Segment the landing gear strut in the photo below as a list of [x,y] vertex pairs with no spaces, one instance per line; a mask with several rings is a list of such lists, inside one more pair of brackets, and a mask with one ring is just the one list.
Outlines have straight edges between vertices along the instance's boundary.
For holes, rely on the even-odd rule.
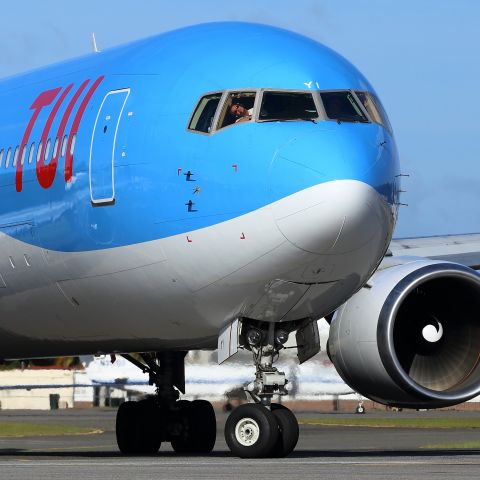
[[185,393],[184,364],[184,358],[187,352],[162,352],[154,354],[145,353],[140,355],[144,363],[129,355],[122,355],[127,359],[149,375],[149,383],[156,386],[156,395],[137,402],[128,401],[122,404],[117,412],[116,427],[117,444],[121,452],[128,455],[137,454],[155,454],[159,449],[162,442],[171,442],[172,446],[177,453],[186,454],[205,454],[212,451],[216,440],[216,422],[215,413],[211,404],[203,400],[188,401],[179,399],[179,392]]
[[258,322],[253,326],[247,323],[242,325],[242,334],[239,342],[246,348],[252,351],[256,369],[255,380],[245,388],[253,403],[238,406],[230,415],[225,426],[225,439],[232,453],[243,458],[274,457],[285,457],[293,451],[297,443],[299,435],[298,423],[293,413],[287,408],[280,404],[272,403],[273,395],[287,395],[286,386],[287,382],[284,372],[280,372],[273,364],[288,337],[288,332],[282,329],[277,329],[273,323],[264,326]]

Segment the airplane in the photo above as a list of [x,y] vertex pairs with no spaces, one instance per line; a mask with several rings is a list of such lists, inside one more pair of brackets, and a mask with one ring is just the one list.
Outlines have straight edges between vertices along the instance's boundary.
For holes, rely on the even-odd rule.
[[[327,351],[341,377],[352,389],[380,403],[407,408],[436,408],[463,402],[480,394],[478,307],[480,276],[471,266],[478,266],[479,236],[398,241],[389,248],[398,215],[402,174],[392,128],[376,92],[364,76],[346,59],[316,41],[285,30],[258,24],[222,22],[188,27],[8,78],[0,82],[0,357],[10,359],[97,354],[121,355],[148,375],[156,394],[140,402],[124,402],[117,412],[116,433],[119,449],[124,455],[154,454],[165,441],[179,454],[209,454],[216,441],[216,415],[209,401],[179,399],[185,388],[184,358],[187,351],[218,348],[219,362],[231,360],[239,350],[250,352],[255,368],[247,392],[251,401],[232,410],[225,424],[225,440],[233,455],[247,458],[288,456],[294,449],[300,432],[293,412],[271,399],[288,393],[288,378],[273,365],[290,336],[296,342],[300,364],[320,351],[316,319],[326,317],[331,324]],[[421,250],[424,257],[407,256]]]

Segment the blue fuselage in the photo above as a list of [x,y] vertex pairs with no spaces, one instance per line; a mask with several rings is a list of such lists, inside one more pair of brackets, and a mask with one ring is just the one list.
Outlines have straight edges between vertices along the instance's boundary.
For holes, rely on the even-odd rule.
[[[393,206],[396,194],[395,178],[398,173],[396,149],[392,135],[379,124],[319,122],[252,123],[207,136],[196,135],[186,130],[189,117],[199,97],[212,90],[269,88],[307,90],[308,85],[324,90],[341,89],[373,90],[361,74],[337,54],[315,42],[281,30],[253,25],[242,25],[241,43],[230,35],[231,24],[212,24],[178,31],[6,80],[0,84],[0,146],[5,152],[0,171],[1,198],[0,209],[0,226],[31,222],[36,232],[33,243],[48,249],[63,251],[82,251],[121,246],[158,239],[212,225],[252,211],[315,184],[341,179],[355,179],[371,185]],[[83,114],[75,146],[72,181],[65,183],[62,157],[51,187],[45,189],[38,183],[35,162],[23,166],[23,187],[20,193],[15,190],[16,167],[5,168],[6,151],[19,145],[33,112],[31,106],[40,93],[61,87],[53,102],[41,110],[28,142],[26,157],[33,141],[35,160],[44,128],[55,102],[68,85],[73,85],[50,126],[51,158],[55,136],[69,102],[83,82],[89,81],[73,110],[65,129],[67,135],[81,101],[95,80],[105,76],[95,91]],[[101,104],[107,92],[130,88],[117,134],[114,158],[115,208],[92,208],[90,201],[89,166],[92,131]],[[292,141],[297,142],[288,151],[283,162],[273,160]],[[31,243],[32,239],[19,230],[16,238]],[[184,206],[190,199],[196,203],[192,213]],[[185,182],[184,172],[193,172],[192,182]],[[201,194],[192,194],[196,186],[200,186]]]
[[[387,214],[382,221],[386,226],[375,252],[349,287],[350,294],[361,286],[381,260],[395,225],[398,194],[398,159],[394,138],[389,128],[375,121],[351,122],[327,118],[324,111],[313,121],[302,119],[291,121],[252,121],[202,133],[187,128],[198,100],[210,92],[223,92],[252,90],[259,99],[264,89],[301,92],[344,91],[374,92],[367,80],[341,56],[312,40],[284,30],[259,25],[222,23],[186,28],[4,80],[0,85],[0,228],[5,253],[0,260],[0,274],[6,287],[0,290],[9,317],[19,314],[40,281],[60,287],[60,292],[76,308],[83,303],[61,283],[116,273],[148,264],[138,252],[145,243],[180,238],[189,244],[193,232],[208,231],[217,239],[214,229],[323,184],[345,181],[359,182],[374,191]],[[226,299],[218,315],[195,304],[185,318],[214,318],[204,330],[192,331],[190,339],[211,338],[229,315],[238,315],[247,305],[237,298],[228,306]],[[8,281],[19,262],[13,253],[23,244],[38,250],[41,273],[29,285],[27,268],[22,282]],[[88,252],[119,251],[132,247],[137,249],[129,265],[112,268],[112,259],[102,271],[96,256],[96,270],[80,265]],[[177,269],[175,255],[162,243],[159,261],[169,263],[169,282],[188,278],[188,262]],[[269,281],[279,278],[303,282],[280,272],[293,271],[294,259],[282,270],[281,261],[244,296],[250,299]],[[273,245],[255,252],[225,272],[225,278],[277,247]],[[80,351],[99,351],[103,336],[94,327]],[[21,355],[74,352],[74,337],[69,337],[69,347],[33,350],[21,350]],[[133,327],[130,340],[124,331],[109,350],[135,349]],[[163,339],[180,337],[149,326],[139,337]],[[17,328],[13,319],[0,326],[18,338],[26,337],[27,323]],[[350,295],[344,290],[335,302],[308,314],[325,314]],[[330,255],[328,251],[300,247],[301,252]],[[191,276],[198,270],[198,258],[192,260]],[[283,236],[297,246],[283,227],[279,226]],[[199,288],[214,284],[215,278],[205,280]],[[63,319],[69,316],[59,307],[57,318]],[[298,259],[303,269],[312,259]],[[32,262],[27,253],[21,267]],[[186,292],[198,291],[187,282]],[[317,229],[327,228],[319,217]],[[336,243],[347,227],[339,228]],[[249,237],[240,230],[235,238]],[[49,322],[46,311],[38,315]],[[201,302],[212,302],[211,293]],[[242,287],[247,289],[248,280],[241,280]],[[59,344],[65,335],[53,338]],[[349,277],[342,273],[336,280]],[[76,312],[76,322],[83,317]]]

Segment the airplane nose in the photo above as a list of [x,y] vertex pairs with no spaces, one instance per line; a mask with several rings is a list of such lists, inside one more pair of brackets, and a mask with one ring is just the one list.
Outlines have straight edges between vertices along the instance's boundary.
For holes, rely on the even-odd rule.
[[[270,183],[270,192],[272,197],[271,210],[277,226],[285,238],[291,243],[302,250],[317,254],[332,254],[353,253],[356,249],[375,257],[383,254],[395,223],[391,204],[366,180],[367,176],[358,172],[369,170],[374,171],[375,158],[368,158],[368,154],[375,150],[366,148],[353,159],[349,158],[351,144],[347,150],[335,131],[316,131],[314,135],[310,134],[302,139],[295,139],[277,152],[272,164]],[[286,194],[289,188],[295,193]]]
[[333,254],[350,253],[355,250],[364,249],[368,244],[375,253],[384,249],[394,224],[387,204],[373,188],[363,182],[355,180],[335,180],[315,185],[272,204],[271,209],[277,226],[285,238],[291,243],[302,250],[317,254]]

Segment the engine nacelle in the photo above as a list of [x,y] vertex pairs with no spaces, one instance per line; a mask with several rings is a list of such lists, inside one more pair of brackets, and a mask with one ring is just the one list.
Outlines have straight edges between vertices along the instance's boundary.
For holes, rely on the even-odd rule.
[[475,271],[462,265],[438,261],[410,259],[403,263],[378,271],[372,278],[369,283],[337,310],[331,325],[329,340],[329,354],[337,370],[346,383],[363,395],[375,401],[389,405],[411,408],[435,408],[458,404],[480,394],[480,275]]

